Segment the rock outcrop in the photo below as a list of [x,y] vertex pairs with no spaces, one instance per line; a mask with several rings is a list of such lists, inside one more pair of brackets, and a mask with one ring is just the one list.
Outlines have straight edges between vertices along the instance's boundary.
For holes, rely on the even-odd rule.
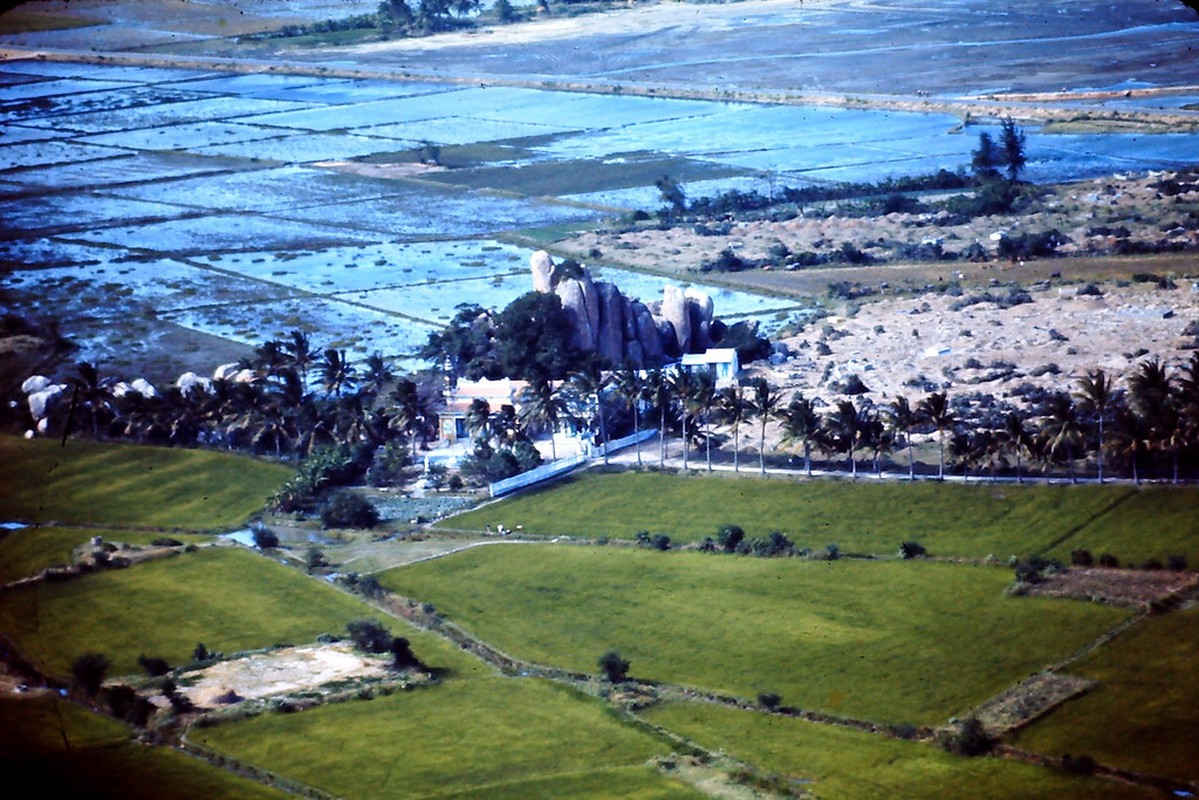
[[534,291],[557,294],[572,324],[572,343],[584,351],[597,353],[606,364],[614,365],[627,361],[639,368],[659,366],[668,358],[694,352],[702,352],[711,346],[711,330],[714,312],[712,299],[702,291],[666,285],[662,300],[647,304],[638,299],[625,297],[617,286],[609,282],[595,281],[587,268],[571,264],[556,265],[546,251],[538,251],[529,259]]

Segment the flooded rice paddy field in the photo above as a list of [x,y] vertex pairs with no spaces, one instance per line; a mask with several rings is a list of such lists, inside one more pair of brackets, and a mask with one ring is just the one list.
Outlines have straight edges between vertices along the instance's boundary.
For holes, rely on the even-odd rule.
[[[966,166],[982,126],[958,132],[959,120],[949,115],[666,99],[468,85],[86,65],[31,60],[0,63],[0,310],[52,312],[82,347],[79,357],[165,379],[162,350],[173,348],[172,370],[187,353],[236,353],[297,327],[312,331],[314,341],[361,358],[376,350],[406,359],[465,302],[498,308],[529,289],[527,243],[576,226],[590,227],[633,209],[653,210],[662,203],[653,182],[667,174],[680,181],[689,196],[827,181],[864,181]],[[1047,135],[1028,129],[1029,178],[1040,181],[1173,167],[1199,161],[1199,136]],[[754,317],[775,328],[800,310],[797,302],[708,287],[725,319]],[[664,278],[596,266],[600,277],[647,301],[660,295]],[[442,166],[419,167],[421,148],[437,154]]]

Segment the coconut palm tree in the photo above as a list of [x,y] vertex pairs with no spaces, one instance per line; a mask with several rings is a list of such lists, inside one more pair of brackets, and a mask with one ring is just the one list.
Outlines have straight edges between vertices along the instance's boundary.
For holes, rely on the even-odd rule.
[[474,398],[471,403],[466,413],[465,422],[468,431],[473,438],[489,441],[492,433],[492,416],[489,402],[483,398]]
[[590,406],[594,403],[594,418],[597,422],[605,465],[609,463],[608,443],[603,396],[610,382],[610,377],[601,369],[598,359],[587,359],[582,366],[568,375],[568,384],[571,391],[587,408],[583,410],[587,417],[591,417]]
[[706,461],[707,471],[712,472],[711,442],[712,438],[710,427],[712,411],[716,403],[716,390],[715,379],[710,373],[702,372],[695,375],[692,390],[686,401],[685,413],[691,414],[698,424],[703,424]]
[[803,446],[805,469],[808,476],[812,476],[812,466],[811,453],[813,446],[819,443],[822,431],[821,421],[813,401],[807,398],[801,392],[796,392],[789,403],[780,413],[782,432],[782,444],[789,445],[797,443]]
[[408,378],[400,378],[390,395],[389,416],[390,428],[409,440],[411,455],[415,461],[417,434],[423,424],[423,405],[416,383]]
[[687,470],[689,466],[688,418],[690,413],[689,402],[695,388],[695,381],[690,372],[680,368],[669,378],[669,386],[673,402],[676,402],[680,410],[683,463],[683,469]]
[[1121,406],[1116,409],[1113,421],[1113,427],[1108,448],[1113,456],[1128,463],[1132,479],[1138,486],[1141,482],[1139,463],[1153,451],[1152,433],[1139,415],[1129,408]]
[[353,388],[356,382],[356,369],[347,361],[345,350],[326,349],[319,365],[321,372],[322,387],[327,395],[331,395],[336,398],[340,398],[343,391]]
[[668,414],[672,409],[672,394],[670,385],[669,376],[660,369],[654,369],[647,373],[645,381],[645,397],[649,402],[652,409],[656,409],[660,416],[659,440],[660,448],[660,466],[664,466],[666,453],[665,435]]
[[[634,433],[638,433],[640,429],[640,416],[641,406],[645,399],[646,385],[639,370],[630,362],[626,361],[616,374],[615,385],[618,396],[622,399],[624,405],[632,411],[634,424]],[[636,444],[636,451],[638,467],[642,467],[642,458],[640,440]]]
[[914,460],[913,455],[912,432],[919,422],[919,416],[911,406],[907,397],[899,394],[886,408],[886,422],[893,435],[902,434],[907,452],[909,480],[914,480]]
[[939,450],[938,481],[944,481],[945,447],[945,439],[947,432],[953,429],[957,421],[952,411],[945,392],[931,394],[919,401],[917,408],[917,412],[922,419],[930,423],[938,431],[939,439]]
[[71,417],[77,411],[89,420],[93,438],[99,439],[101,422],[106,423],[115,416],[111,387],[113,380],[109,378],[102,378],[97,367],[90,362],[79,362],[76,367],[76,375],[72,380]]
[[378,397],[383,391],[386,386],[395,380],[396,376],[390,365],[379,351],[374,351],[367,357],[364,367],[362,382],[363,387],[369,394],[371,398]]
[[718,416],[720,423],[731,427],[732,433],[734,464],[734,472],[739,474],[739,440],[738,433],[740,423],[747,418],[748,404],[743,387],[737,383],[723,388],[717,393],[717,404]]
[[1020,411],[1011,411],[1006,415],[1000,437],[1003,447],[1015,455],[1015,461],[1017,480],[1019,484],[1023,484],[1022,463],[1022,454],[1031,451],[1033,445],[1032,436],[1025,427],[1023,417]]
[[549,431],[552,459],[557,460],[554,433],[561,423],[572,419],[570,411],[570,401],[566,393],[541,374],[529,380],[521,395],[522,406],[518,415],[529,428]]
[[1110,412],[1116,401],[1116,396],[1110,380],[1102,369],[1093,369],[1078,380],[1078,389],[1075,394],[1079,401],[1079,409],[1093,415],[1097,422],[1098,429],[1097,460],[1097,477],[1100,484],[1104,483],[1105,424]]
[[1178,444],[1180,437],[1178,428],[1181,421],[1175,402],[1177,397],[1173,380],[1166,366],[1161,360],[1155,358],[1141,362],[1128,380],[1129,403],[1134,413],[1138,416],[1142,430],[1148,434],[1151,451],[1172,456],[1176,480],[1178,470]]
[[759,455],[760,471],[762,475],[766,474],[764,459],[765,453],[765,428],[770,418],[774,416],[781,397],[768,382],[765,378],[760,377],[753,380],[748,401],[748,407],[751,415],[757,417],[759,424]]
[[862,438],[865,421],[861,417],[859,408],[850,400],[842,399],[837,402],[834,410],[824,417],[824,427],[828,434],[829,443],[838,453],[847,453],[852,479],[857,480],[856,452]]
[[1071,482],[1076,482],[1074,467],[1075,450],[1085,442],[1084,430],[1078,417],[1075,405],[1069,394],[1065,392],[1056,392],[1048,398],[1045,418],[1042,423],[1040,432],[1045,444],[1046,456],[1052,460],[1059,460],[1064,456]]
[[294,368],[306,385],[308,374],[319,358],[319,351],[313,347],[306,332],[294,328],[289,334],[290,340],[283,343],[282,349],[286,356],[288,365]]

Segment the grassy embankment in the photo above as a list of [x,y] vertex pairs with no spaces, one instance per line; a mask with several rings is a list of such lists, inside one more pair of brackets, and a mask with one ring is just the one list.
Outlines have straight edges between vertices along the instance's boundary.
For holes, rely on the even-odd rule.
[[[1139,489],[1128,485],[968,485],[935,483],[764,480],[628,472],[615,474],[584,474],[443,521],[440,527],[481,531],[488,525],[522,526],[525,534],[590,538],[633,539],[639,530],[668,534],[675,544],[691,543],[712,535],[726,522],[742,526],[751,538],[782,530],[796,546],[817,549],[836,543],[843,552],[894,555],[902,541],[917,541],[937,556],[1001,559],[1048,551],[1068,562],[1070,550],[1080,547],[1116,555],[1124,562],[1186,554],[1191,564],[1199,564],[1199,518],[1189,512],[1199,505],[1199,487],[1159,487]],[[1155,528],[1152,537],[1143,533],[1149,524]]]
[[1008,569],[913,562],[820,562],[604,548],[529,545],[485,547],[383,573],[380,581],[404,595],[435,604],[439,611],[486,641],[520,658],[591,672],[599,655],[614,648],[631,661],[634,677],[682,684],[753,698],[762,692],[780,693],[785,704],[884,723],[938,724],[968,711],[992,695],[1050,663],[1066,657],[1127,617],[1128,612],[1091,604],[1004,596],[1011,574]]

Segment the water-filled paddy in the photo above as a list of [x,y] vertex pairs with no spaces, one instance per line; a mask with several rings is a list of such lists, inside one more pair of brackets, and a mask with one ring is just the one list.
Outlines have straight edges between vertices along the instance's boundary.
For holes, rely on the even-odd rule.
[[[510,88],[271,74],[241,75],[34,61],[3,64],[0,75],[0,261],[10,270],[0,285],[16,290],[5,307],[58,309],[66,333],[82,339],[82,357],[112,357],[136,337],[164,336],[174,327],[249,345],[304,327],[320,345],[337,345],[359,358],[374,350],[407,357],[464,302],[499,307],[531,287],[525,271],[533,247],[513,244],[510,236],[548,226],[590,225],[615,210],[654,209],[663,204],[654,181],[670,173],[691,197],[823,180],[863,181],[967,166],[981,127],[961,128],[951,115],[647,98]],[[1199,160],[1199,136],[1048,135],[1029,128],[1027,175],[1039,181],[1165,167]],[[315,163],[359,159],[386,162],[423,141],[445,149],[451,168],[420,174],[354,174]],[[718,316],[758,318],[772,327],[797,307],[786,301],[704,286],[713,295]],[[596,266],[597,276],[646,301],[659,297],[666,279]]]

